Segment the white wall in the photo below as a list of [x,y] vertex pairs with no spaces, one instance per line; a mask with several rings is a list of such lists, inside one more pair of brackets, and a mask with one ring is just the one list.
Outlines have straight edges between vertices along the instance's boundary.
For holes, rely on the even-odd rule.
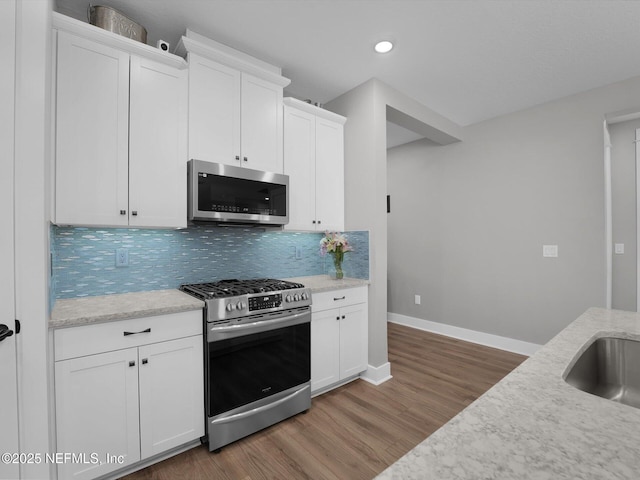
[[[395,313],[535,343],[544,343],[589,307],[605,305],[605,273],[603,123],[604,115],[636,105],[640,94],[640,77],[466,127],[464,141],[450,146],[439,146],[424,140],[389,150],[388,190],[392,197],[392,211],[389,217],[389,311]],[[542,257],[542,244],[558,244],[559,258]],[[422,295],[422,305],[414,305],[414,294]]]
[[457,142],[461,135],[461,128],[424,106],[376,79],[372,79],[326,104],[325,108],[348,117],[345,126],[345,227],[349,230],[370,230],[370,274],[371,284],[369,288],[369,365],[376,367],[384,366],[387,362],[387,220],[386,207],[387,173],[386,125],[388,116],[393,117],[393,121],[441,143]]

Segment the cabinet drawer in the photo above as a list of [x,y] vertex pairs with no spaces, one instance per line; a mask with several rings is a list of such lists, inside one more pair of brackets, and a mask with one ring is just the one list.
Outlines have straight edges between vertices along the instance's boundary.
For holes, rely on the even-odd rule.
[[[190,336],[202,334],[202,310],[195,310],[186,312],[124,320],[56,330],[54,334],[54,349],[56,361],[149,344]],[[125,331],[133,333],[125,335]]]
[[368,298],[368,286],[362,286],[360,287],[356,287],[329,291],[312,294],[312,312],[320,311],[334,308],[338,308],[347,305],[362,303],[366,302]]

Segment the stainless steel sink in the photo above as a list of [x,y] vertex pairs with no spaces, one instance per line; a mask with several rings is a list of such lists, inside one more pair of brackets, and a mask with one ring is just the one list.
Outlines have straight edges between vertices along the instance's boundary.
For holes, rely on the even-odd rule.
[[614,401],[638,408],[640,408],[640,341],[609,337],[604,337],[598,339],[585,350],[565,377],[567,383],[583,391]]

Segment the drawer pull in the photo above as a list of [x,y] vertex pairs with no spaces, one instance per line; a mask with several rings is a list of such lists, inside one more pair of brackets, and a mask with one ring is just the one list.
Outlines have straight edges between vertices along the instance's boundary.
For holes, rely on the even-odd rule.
[[137,334],[146,333],[150,333],[152,329],[148,328],[139,332],[129,332],[127,331],[123,332],[124,336],[134,335]]
[[129,367],[131,367],[135,366],[135,361],[129,361]]
[[338,316],[337,315],[336,320],[340,320],[340,316]]
[[346,296],[342,296],[342,297],[335,298],[334,296],[333,300],[336,301],[343,300],[347,297]]
[[142,364],[144,365],[148,363],[148,359],[147,358],[143,358],[142,360]]
[[341,315],[343,316],[340,318],[345,319],[345,315]]

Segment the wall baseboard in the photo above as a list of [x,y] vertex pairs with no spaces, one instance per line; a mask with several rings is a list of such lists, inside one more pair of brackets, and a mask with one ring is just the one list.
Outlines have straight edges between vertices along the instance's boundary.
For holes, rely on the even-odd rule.
[[367,370],[360,375],[360,378],[376,386],[381,384],[391,379],[392,378],[391,371],[391,367],[389,362],[387,362],[379,367],[375,367],[369,364]]
[[430,332],[443,335],[454,338],[503,350],[528,356],[533,355],[541,346],[541,345],[477,331],[417,318],[394,313],[388,311],[387,318],[389,322],[395,323]]

